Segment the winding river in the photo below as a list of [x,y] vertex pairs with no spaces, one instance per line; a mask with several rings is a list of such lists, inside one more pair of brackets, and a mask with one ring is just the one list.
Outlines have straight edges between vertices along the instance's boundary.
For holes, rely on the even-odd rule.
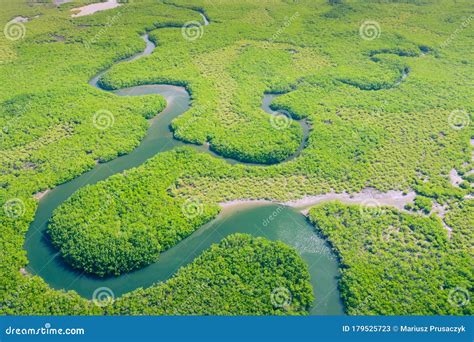
[[[295,209],[275,204],[246,204],[224,208],[217,218],[202,227],[190,236],[160,255],[159,261],[141,269],[116,277],[100,278],[74,270],[65,263],[57,250],[51,245],[47,232],[48,222],[54,210],[79,189],[88,184],[93,184],[125,170],[140,165],[150,158],[159,153],[170,150],[185,143],[174,139],[169,127],[172,120],[189,109],[191,101],[189,94],[183,87],[159,84],[139,86],[112,91],[116,96],[138,96],[150,94],[160,94],[167,100],[167,107],[161,113],[150,120],[150,126],[146,135],[138,147],[130,153],[108,162],[96,165],[93,169],[70,181],[58,186],[41,197],[35,217],[26,235],[25,248],[27,252],[29,263],[27,267],[28,272],[42,277],[52,288],[72,290],[87,298],[91,298],[95,289],[105,286],[111,289],[116,297],[140,287],[147,287],[170,278],[179,268],[191,262],[212,244],[220,241],[227,235],[239,232],[281,241],[295,248],[306,262],[309,268],[311,280],[316,298],[311,309],[312,315],[343,314],[343,308],[337,287],[337,281],[339,274],[337,261],[324,239],[317,235],[304,216]],[[144,51],[121,62],[132,61],[152,53],[155,47],[146,34],[142,36],[147,45]],[[264,94],[261,108],[271,115],[281,114],[270,109],[271,102],[278,94]],[[305,137],[299,149],[290,159],[298,155],[304,147],[309,128],[304,121],[300,121]],[[91,79],[89,84],[103,91],[98,84],[99,79],[107,72],[107,69]],[[215,154],[206,146],[193,146],[197,149],[221,157]],[[205,25],[209,24],[208,19],[202,14]],[[233,164],[238,162],[229,158],[225,160]],[[270,219],[278,215],[278,219]]]
[[[94,291],[100,287],[108,287],[113,291],[116,297],[140,287],[147,287],[170,278],[179,268],[188,264],[204,251],[230,234],[239,232],[281,241],[295,248],[308,265],[315,298],[310,313],[317,315],[339,315],[344,313],[337,286],[339,276],[338,263],[326,241],[318,235],[303,215],[294,208],[277,204],[257,202],[223,206],[223,210],[216,218],[170,249],[161,254],[158,261],[144,268],[116,277],[101,278],[75,270],[65,263],[57,250],[51,245],[47,232],[48,222],[54,210],[79,189],[86,185],[96,183],[124,170],[139,166],[147,160],[159,153],[170,150],[185,143],[174,139],[169,127],[172,120],[189,109],[191,102],[190,96],[184,87],[160,84],[152,84],[121,89],[109,92],[117,96],[140,96],[150,94],[160,94],[167,100],[167,106],[161,113],[150,120],[150,126],[139,146],[130,153],[105,163],[97,164],[93,169],[70,181],[60,185],[39,197],[40,201],[35,217],[27,233],[24,247],[27,251],[29,263],[27,267],[28,272],[42,277],[52,288],[75,291],[85,298],[91,298]],[[346,198],[347,194],[327,194],[308,199],[312,204],[323,200],[340,199],[347,202],[356,201],[360,202],[368,198],[373,198],[373,194],[361,193],[361,199]],[[144,51],[120,62],[129,62],[151,54],[156,47],[145,33],[142,37],[146,44]],[[270,105],[277,94],[264,94],[261,109],[272,115],[287,115],[287,113],[271,110]],[[300,146],[291,159],[299,155],[306,143],[310,128],[306,121],[299,120],[304,136]],[[402,205],[414,197],[401,198],[398,194],[388,193],[384,195],[389,201],[389,205]],[[209,153],[234,165],[236,160],[226,159],[210,151],[208,146],[191,145],[198,150]],[[99,80],[108,70],[104,70],[91,79],[89,84],[101,91]],[[405,79],[410,70],[405,70],[395,86]],[[204,25],[208,25],[210,20],[201,12]]]

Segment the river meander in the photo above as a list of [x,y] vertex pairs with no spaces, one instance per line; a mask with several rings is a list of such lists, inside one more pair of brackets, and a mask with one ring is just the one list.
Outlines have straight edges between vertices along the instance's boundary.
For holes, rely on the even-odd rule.
[[[116,96],[140,96],[150,94],[160,94],[167,100],[166,109],[150,121],[150,126],[146,135],[138,147],[128,154],[105,163],[99,163],[93,169],[66,183],[59,185],[41,198],[35,217],[26,236],[25,246],[29,261],[27,269],[30,273],[40,276],[52,287],[57,289],[74,290],[84,297],[91,298],[94,290],[100,287],[109,287],[118,296],[140,287],[148,287],[155,283],[169,279],[179,268],[191,262],[213,243],[217,243],[230,234],[239,232],[281,241],[295,248],[306,262],[308,266],[316,299],[311,310],[312,315],[343,314],[343,309],[337,286],[337,279],[339,275],[337,260],[324,240],[316,234],[315,230],[296,209],[275,204],[246,204],[225,208],[217,218],[204,226],[172,248],[161,254],[158,261],[144,268],[117,277],[99,278],[73,269],[65,263],[57,250],[51,245],[47,232],[48,222],[54,210],[79,189],[86,185],[95,183],[130,168],[138,166],[157,154],[185,144],[173,138],[169,125],[174,118],[188,110],[191,104],[191,99],[184,87],[157,84],[139,86],[113,91]],[[130,61],[151,54],[155,47],[145,34],[146,50],[128,59]],[[269,107],[274,94],[263,94],[262,109],[271,114],[277,114]],[[92,78],[89,84],[100,89],[98,81],[105,71]],[[197,149],[221,157],[209,151],[207,146],[193,146]],[[305,147],[303,142],[297,154]],[[226,159],[230,164],[238,161]],[[307,127],[305,133],[306,137],[308,133]]]

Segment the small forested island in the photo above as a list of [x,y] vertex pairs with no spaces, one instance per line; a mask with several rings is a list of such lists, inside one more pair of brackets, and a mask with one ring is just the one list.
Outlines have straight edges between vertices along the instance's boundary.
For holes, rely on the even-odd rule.
[[215,5],[205,0],[70,0],[18,1],[0,0],[0,85],[0,315],[472,315],[474,283],[473,263],[474,215],[474,59],[471,52],[474,35],[474,4],[469,0],[266,0],[262,1],[224,0]]

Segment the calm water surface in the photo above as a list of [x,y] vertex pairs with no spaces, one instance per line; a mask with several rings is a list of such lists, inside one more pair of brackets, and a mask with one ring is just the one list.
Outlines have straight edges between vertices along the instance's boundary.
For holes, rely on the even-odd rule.
[[[103,286],[111,288],[116,297],[140,287],[147,287],[155,283],[169,279],[179,268],[191,262],[213,243],[217,243],[230,234],[235,233],[246,233],[274,240],[279,240],[295,248],[308,265],[316,298],[310,313],[323,315],[344,313],[337,288],[337,279],[339,274],[337,261],[325,241],[316,234],[313,228],[299,212],[292,208],[275,205],[260,205],[256,204],[227,208],[215,219],[169,250],[161,254],[159,261],[139,270],[116,277],[100,278],[74,270],[64,263],[57,250],[52,247],[47,234],[47,225],[53,211],[76,191],[87,184],[93,184],[125,170],[140,165],[150,158],[159,153],[170,150],[184,143],[174,139],[169,127],[171,120],[190,108],[190,96],[184,88],[170,85],[144,85],[113,91],[117,96],[140,96],[150,94],[159,94],[165,97],[168,104],[165,110],[151,120],[151,124],[146,136],[138,147],[130,153],[98,166],[71,181],[58,186],[43,197],[39,204],[35,217],[26,236],[25,247],[29,258],[28,271],[43,278],[52,287],[58,289],[74,290],[86,298],[91,298],[95,289]],[[143,52],[132,57],[129,61],[151,54],[155,46],[148,40],[148,35],[143,35],[147,47]],[[263,98],[262,108],[270,114],[276,114],[268,107],[276,95],[266,94]],[[99,78],[106,72],[102,72],[88,82],[96,88]],[[194,146],[198,149],[222,158],[210,152],[206,146]],[[237,163],[233,160],[226,159],[230,163]]]

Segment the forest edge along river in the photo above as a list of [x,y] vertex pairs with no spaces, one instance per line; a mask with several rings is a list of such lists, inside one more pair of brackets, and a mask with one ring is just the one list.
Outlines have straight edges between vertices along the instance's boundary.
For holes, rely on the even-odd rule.
[[[99,163],[93,169],[70,181],[60,185],[42,196],[34,219],[27,234],[25,244],[29,261],[27,268],[30,273],[40,276],[52,287],[57,289],[74,290],[84,297],[91,298],[94,290],[100,287],[109,287],[118,296],[140,287],[147,287],[170,278],[181,267],[191,262],[212,244],[220,241],[227,235],[238,232],[261,236],[274,240],[279,240],[295,248],[307,263],[315,296],[315,300],[311,309],[311,314],[344,314],[337,286],[339,274],[337,260],[328,245],[316,232],[303,215],[293,208],[272,203],[241,203],[224,207],[218,217],[199,229],[190,236],[161,254],[158,261],[144,268],[116,277],[101,278],[83,273],[73,269],[65,263],[60,254],[51,244],[46,233],[48,222],[54,210],[80,188],[86,185],[95,183],[130,168],[138,166],[158,153],[170,150],[185,143],[175,139],[169,127],[171,120],[188,110],[191,102],[189,94],[184,87],[159,84],[139,86],[111,91],[117,96],[137,96],[151,94],[160,94],[167,100],[167,106],[163,111],[150,120],[151,124],[146,135],[138,147],[130,153],[105,163]],[[120,62],[132,61],[152,53],[155,47],[146,34],[142,38],[147,43],[144,51]],[[276,94],[264,94],[263,98],[262,109],[273,115],[278,114],[269,107]],[[98,85],[101,76],[105,74],[107,69],[91,79],[90,84],[103,91]],[[197,149],[221,158],[204,146],[193,145]],[[302,125],[306,137],[310,128]],[[303,150],[305,138],[297,152]],[[236,160],[226,159],[230,163],[236,163]],[[328,194],[330,200],[332,195]]]
[[[59,253],[51,244],[47,234],[48,222],[54,210],[80,188],[86,185],[95,183],[130,168],[138,166],[158,153],[186,144],[175,139],[169,128],[170,121],[190,108],[190,97],[185,88],[172,85],[154,84],[121,89],[111,92],[119,96],[137,96],[151,94],[160,94],[167,100],[167,107],[152,119],[148,132],[138,147],[128,154],[105,163],[99,163],[93,169],[70,181],[60,185],[41,197],[37,211],[26,237],[25,245],[28,255],[29,263],[27,269],[30,273],[40,276],[52,287],[57,289],[74,290],[83,297],[91,298],[95,289],[99,287],[109,287],[117,297],[140,287],[147,287],[170,278],[181,267],[191,262],[213,243],[218,243],[227,235],[239,232],[281,241],[296,248],[308,265],[316,299],[311,310],[312,314],[344,314],[337,287],[338,263],[325,241],[316,234],[314,229],[296,209],[274,204],[245,204],[230,208],[224,208],[217,218],[202,227],[190,236],[161,254],[158,261],[144,268],[116,277],[101,278],[78,271],[66,264]],[[125,60],[132,61],[152,53],[156,46],[144,35],[146,46],[144,51]],[[271,101],[277,94],[264,94],[262,109],[271,114],[276,114],[270,108]],[[97,83],[108,70],[104,70],[90,80],[90,84],[102,90]],[[196,146],[196,148],[216,155],[203,146]],[[278,220],[268,220],[278,214]],[[231,164],[237,161],[228,160]]]
[[[220,241],[229,234],[240,232],[282,241],[296,249],[308,265],[315,298],[310,314],[344,314],[337,286],[337,280],[339,276],[338,262],[327,243],[316,232],[314,227],[308,223],[305,217],[295,209],[283,205],[263,203],[242,203],[237,206],[224,207],[218,217],[205,225],[173,247],[161,254],[158,261],[144,268],[115,277],[100,278],[75,270],[65,263],[60,254],[51,244],[47,235],[48,222],[54,210],[80,188],[86,185],[95,183],[130,168],[138,166],[158,153],[170,150],[185,143],[175,139],[169,127],[172,120],[189,109],[191,101],[190,96],[184,87],[160,84],[153,84],[115,90],[110,93],[120,96],[138,96],[150,94],[160,94],[167,100],[167,107],[152,119],[148,132],[138,147],[128,154],[105,163],[99,163],[93,169],[66,183],[59,185],[41,198],[35,217],[26,236],[25,246],[29,261],[27,268],[30,273],[40,276],[52,287],[58,289],[73,290],[87,298],[91,298],[95,289],[99,287],[109,287],[117,297],[140,287],[147,287],[170,278],[181,267],[191,262],[212,244]],[[155,47],[146,34],[142,37],[146,43],[145,51],[120,62],[135,60],[152,53]],[[269,107],[276,94],[264,94],[262,107],[268,114],[276,115],[282,112],[274,111]],[[293,158],[300,153],[310,129],[304,121],[300,121],[305,135],[303,142]],[[91,79],[90,84],[102,90],[97,83],[106,70]],[[211,151],[205,146],[194,146],[198,149],[222,158]],[[202,13],[205,24],[210,23]],[[238,161],[226,159],[230,164]]]
[[[62,258],[60,254],[51,244],[47,234],[48,222],[54,210],[77,190],[86,185],[95,183],[121,171],[138,166],[158,153],[169,150],[184,143],[174,139],[169,127],[170,121],[190,108],[190,97],[185,88],[172,85],[140,85],[111,92],[119,96],[137,96],[149,94],[159,94],[166,98],[167,104],[166,108],[151,120],[151,124],[146,135],[139,146],[130,153],[105,163],[98,163],[95,168],[68,182],[60,185],[41,197],[37,211],[26,237],[25,248],[28,253],[29,262],[27,269],[30,273],[40,276],[52,287],[57,289],[74,290],[84,297],[91,298],[95,289],[99,287],[109,287],[117,297],[140,287],[147,287],[170,278],[181,267],[191,262],[213,243],[217,243],[230,234],[239,232],[281,241],[297,249],[308,265],[316,299],[310,312],[314,314],[344,314],[337,287],[338,263],[325,241],[315,233],[314,227],[309,224],[304,216],[294,209],[275,204],[244,204],[230,208],[224,208],[217,218],[202,227],[190,236],[161,254],[158,261],[144,268],[115,277],[102,278],[86,274],[70,267]],[[144,51],[126,60],[130,61],[151,54],[155,47],[145,34],[146,47]],[[278,95],[265,93],[262,108],[270,114],[276,114],[270,108],[271,100]],[[97,84],[107,69],[91,79],[90,84],[102,90]],[[211,153],[220,158],[203,146],[196,146],[197,149]],[[270,220],[277,214],[279,220]],[[237,161],[228,160],[231,164]]]

